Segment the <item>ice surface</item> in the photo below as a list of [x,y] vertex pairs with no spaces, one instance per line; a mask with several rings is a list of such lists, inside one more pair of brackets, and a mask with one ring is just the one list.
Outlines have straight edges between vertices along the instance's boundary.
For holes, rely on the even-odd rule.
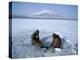
[[[70,55],[77,54],[78,46],[77,48],[78,39],[77,34],[78,36],[78,30],[77,32],[78,26],[77,28],[78,23],[77,21],[69,20],[62,20],[46,19],[12,19],[12,56],[13,58],[17,58],[32,57],[38,57],[51,56],[55,56]],[[56,33],[59,34],[62,39],[62,49],[57,49],[59,48],[55,49],[50,49],[46,51],[46,49],[44,48],[40,49],[42,48],[37,47],[37,48],[31,45],[31,34],[36,30],[39,29],[40,31],[40,35],[39,33],[40,37],[40,39],[47,47],[52,41],[52,36],[51,38],[52,33]]]

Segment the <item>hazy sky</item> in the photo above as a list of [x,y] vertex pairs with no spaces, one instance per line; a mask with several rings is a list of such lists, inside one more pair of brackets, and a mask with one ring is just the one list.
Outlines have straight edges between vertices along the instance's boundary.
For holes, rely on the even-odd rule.
[[66,17],[68,17],[77,18],[78,16],[78,6],[74,5],[68,5],[54,4],[48,4],[38,3],[40,4],[36,3],[22,2],[13,2],[12,5],[12,14],[15,15],[22,15],[26,16],[31,14],[37,12],[41,11],[45,9],[49,9],[54,12],[58,14],[59,15]]

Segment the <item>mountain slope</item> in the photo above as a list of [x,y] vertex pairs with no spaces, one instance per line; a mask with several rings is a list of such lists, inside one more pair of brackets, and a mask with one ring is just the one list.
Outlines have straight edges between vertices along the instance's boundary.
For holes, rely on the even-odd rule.
[[58,17],[62,17],[60,15],[55,12],[53,12],[53,11],[48,9],[44,9],[44,10],[39,11],[32,14],[32,17],[45,18],[51,18]]

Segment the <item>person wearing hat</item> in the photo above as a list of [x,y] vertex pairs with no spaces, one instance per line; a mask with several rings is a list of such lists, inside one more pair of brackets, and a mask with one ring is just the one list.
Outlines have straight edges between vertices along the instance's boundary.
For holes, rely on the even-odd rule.
[[52,47],[56,48],[60,48],[61,46],[61,39],[59,35],[54,33],[52,35],[53,39],[51,45]]
[[31,38],[31,42],[33,46],[41,46],[41,42],[39,36],[39,30],[37,30],[32,34]]

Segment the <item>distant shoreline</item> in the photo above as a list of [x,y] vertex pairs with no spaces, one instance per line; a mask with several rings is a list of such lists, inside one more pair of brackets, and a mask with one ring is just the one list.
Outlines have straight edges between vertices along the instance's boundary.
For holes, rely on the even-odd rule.
[[69,20],[78,21],[78,19],[74,19],[64,18],[8,18],[11,19],[51,19],[62,20]]
[[70,18],[58,17],[31,17],[21,16],[11,15],[10,14],[9,19],[50,19],[63,20],[79,20],[75,18]]

